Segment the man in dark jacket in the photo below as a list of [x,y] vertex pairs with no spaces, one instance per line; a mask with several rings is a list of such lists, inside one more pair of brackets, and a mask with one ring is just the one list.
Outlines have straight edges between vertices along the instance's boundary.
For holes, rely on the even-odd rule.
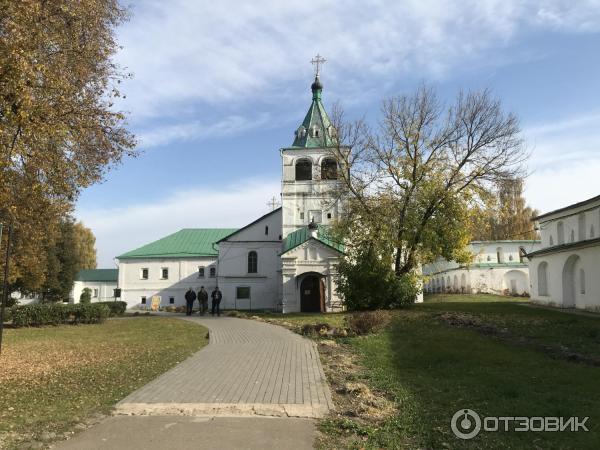
[[217,285],[213,291],[211,295],[212,299],[212,316],[216,315],[215,314],[215,310],[216,308],[217,316],[220,316],[220,303],[222,299],[222,294]]
[[185,295],[186,305],[186,314],[187,316],[191,316],[193,307],[193,304],[196,299],[196,295],[192,288],[190,287],[188,291],[187,291]]
[[199,314],[203,316],[206,312],[208,308],[208,294],[206,290],[205,291],[204,286],[201,286],[200,290],[198,292],[197,296],[199,303]]

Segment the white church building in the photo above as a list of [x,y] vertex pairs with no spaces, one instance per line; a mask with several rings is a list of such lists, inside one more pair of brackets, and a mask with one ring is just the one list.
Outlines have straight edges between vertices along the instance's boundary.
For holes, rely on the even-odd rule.
[[341,186],[338,177],[340,166],[333,156],[333,150],[339,150],[334,129],[321,101],[322,86],[318,73],[312,85],[312,102],[304,120],[295,132],[295,138],[291,146],[280,150],[282,168],[281,207],[259,218],[239,229],[184,229],[151,243],[118,256],[118,286],[121,290],[121,299],[131,307],[144,307],[150,303],[152,297],[160,296],[161,306],[185,304],[184,294],[190,287],[197,291],[202,285],[210,293],[217,284],[223,293],[221,308],[251,310],[265,309],[286,312],[325,312],[339,310],[343,307],[336,293],[336,270],[338,259],[343,252],[343,244],[333,241],[328,232],[328,226],[342,211],[343,203],[337,195]]
[[576,308],[600,311],[600,195],[586,200],[533,218],[537,223],[541,234],[542,248],[530,255],[531,260],[532,300],[541,304],[566,308]]
[[500,241],[474,241],[469,244],[468,248],[472,255],[472,261],[468,264],[461,264],[441,258],[434,262],[423,267],[423,273],[425,277],[424,292],[429,293],[482,293],[506,295],[526,295],[530,293],[529,261],[527,255],[542,247],[540,241],[534,240],[504,240]]

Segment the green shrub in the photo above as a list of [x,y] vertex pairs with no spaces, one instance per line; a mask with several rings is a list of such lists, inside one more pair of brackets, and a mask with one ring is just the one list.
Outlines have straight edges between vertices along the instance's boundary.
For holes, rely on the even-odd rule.
[[110,313],[109,317],[122,316],[125,312],[127,307],[127,303],[123,301],[106,301],[104,302],[98,302],[94,304],[99,305],[106,305],[109,309]]
[[391,263],[365,251],[355,259],[343,258],[339,265],[338,291],[341,295],[348,310],[353,311],[385,309],[392,309],[413,304],[420,290],[418,276],[411,274],[406,274],[398,278],[391,267]]
[[344,318],[345,327],[349,330],[350,333],[357,335],[363,335],[371,333],[375,333],[383,329],[389,322],[390,318],[388,312],[379,310],[380,311],[369,311],[359,312],[349,315]]
[[110,310],[106,305],[96,304],[68,304],[64,305],[59,303],[42,303],[33,305],[19,306],[15,306],[11,308],[13,324],[16,327],[52,325],[66,324],[70,323],[77,324],[102,323],[109,315]]
[[80,296],[80,303],[88,304],[91,303],[91,295],[92,291],[90,288],[86,287],[87,288],[84,288]]

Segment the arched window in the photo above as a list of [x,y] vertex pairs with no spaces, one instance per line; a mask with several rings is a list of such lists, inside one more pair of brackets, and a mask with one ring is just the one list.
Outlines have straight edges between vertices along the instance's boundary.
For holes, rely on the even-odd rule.
[[248,254],[248,273],[257,273],[257,252],[255,251],[250,251]]
[[504,262],[504,258],[503,251],[501,247],[498,247],[496,251],[497,255],[497,261],[498,263],[502,263]]
[[520,263],[524,263],[525,258],[527,253],[524,247],[519,247],[519,261]]
[[552,246],[554,245],[554,241],[552,235],[550,235],[549,240],[549,245]]
[[580,292],[581,294],[585,294],[586,293],[585,282],[585,271],[582,269],[581,268],[579,272],[580,282]]
[[586,218],[585,213],[580,213],[578,217],[578,239],[579,241],[587,239],[586,238]]
[[559,221],[557,224],[557,233],[558,245],[564,244],[564,225],[562,221]]
[[312,162],[307,159],[302,159],[297,162],[295,168],[295,179],[298,181],[308,180],[312,180]]
[[269,228],[267,224],[265,227],[265,235],[268,235],[269,233]]
[[572,229],[570,235],[570,242],[574,242],[575,240],[575,230]]
[[338,178],[337,165],[336,160],[329,158],[322,160],[321,167],[321,178],[324,180],[334,180]]
[[546,261],[539,264],[537,271],[538,273],[538,295],[543,296],[548,296],[548,292],[547,269],[548,265]]

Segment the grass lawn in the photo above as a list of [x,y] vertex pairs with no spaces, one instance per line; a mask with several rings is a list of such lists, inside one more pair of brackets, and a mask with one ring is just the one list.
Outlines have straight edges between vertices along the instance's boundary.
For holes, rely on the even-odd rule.
[[[98,325],[71,325],[39,328],[5,329],[3,351],[0,357],[0,434],[9,448],[23,440],[28,441],[38,439],[45,432],[60,439],[64,433],[82,426],[91,416],[107,413],[115,403],[207,344],[206,329],[195,324],[171,318],[140,317],[110,320]],[[0,448],[4,447],[0,438]]]
[[[338,410],[321,423],[322,436],[317,444],[322,448],[503,448],[598,448],[600,435],[600,316],[570,314],[518,304],[524,300],[495,296],[435,295],[409,309],[391,312],[393,322],[385,331],[364,337],[337,339],[338,346],[321,345],[320,349]],[[589,416],[587,423],[590,432],[482,432],[475,438],[467,441],[456,438],[450,429],[450,421],[456,410],[469,408],[484,416]],[[383,398],[384,403],[371,401],[371,406],[380,404],[380,413],[363,400],[372,398],[370,392]],[[284,316],[287,322],[306,321],[306,316]],[[366,394],[353,387],[361,382],[371,390]],[[316,321],[329,321],[329,315],[316,317]]]

